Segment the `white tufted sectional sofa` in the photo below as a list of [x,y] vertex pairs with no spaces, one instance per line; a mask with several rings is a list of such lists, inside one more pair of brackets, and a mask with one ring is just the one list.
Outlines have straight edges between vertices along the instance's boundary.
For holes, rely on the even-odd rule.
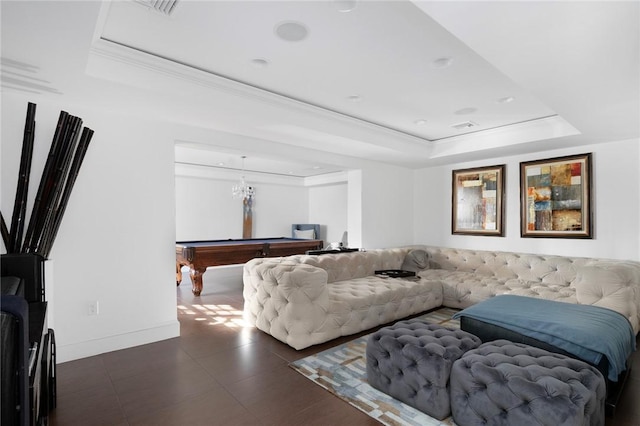
[[[245,318],[250,324],[295,348],[299,349],[365,330],[438,307],[464,308],[499,294],[511,294],[605,307],[619,312],[628,318],[636,335],[640,330],[640,262],[459,249],[425,246],[407,247],[315,256],[299,255],[277,258],[255,258],[244,265],[244,280]],[[373,271],[387,269],[400,269],[407,254],[414,249],[426,250],[430,255],[429,268],[419,272],[415,279],[394,279],[375,276]]]

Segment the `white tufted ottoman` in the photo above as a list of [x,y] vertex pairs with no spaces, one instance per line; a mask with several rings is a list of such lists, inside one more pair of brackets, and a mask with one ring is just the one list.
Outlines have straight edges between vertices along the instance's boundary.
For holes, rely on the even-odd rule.
[[389,327],[382,328],[369,337],[366,350],[368,383],[373,387],[405,403],[438,419],[443,419],[450,415],[449,389],[449,375],[453,363],[468,350],[478,347],[481,343],[480,339],[466,332],[447,328],[420,320],[400,321]]
[[529,346],[504,340],[498,340],[483,344],[476,349],[467,352],[455,362],[451,371],[450,384],[451,407],[453,419],[458,426],[477,425],[547,425],[551,426],[570,425],[604,425],[604,405],[606,388],[604,378],[597,369],[582,361]]

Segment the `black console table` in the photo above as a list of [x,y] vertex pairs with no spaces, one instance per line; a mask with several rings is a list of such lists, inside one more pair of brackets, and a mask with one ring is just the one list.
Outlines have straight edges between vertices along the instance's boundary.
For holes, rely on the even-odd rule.
[[343,253],[346,253],[360,251],[360,249],[358,248],[340,248],[336,249],[313,250],[306,251],[306,253],[304,254],[311,255],[335,254]]

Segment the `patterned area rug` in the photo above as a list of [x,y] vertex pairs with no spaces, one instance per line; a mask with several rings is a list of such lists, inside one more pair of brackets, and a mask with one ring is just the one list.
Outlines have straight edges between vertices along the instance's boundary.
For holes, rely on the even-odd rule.
[[[368,334],[349,342],[294,362],[290,363],[291,367],[311,380],[383,424],[392,426],[401,425],[456,425],[450,417],[441,421],[433,418],[373,388],[367,383],[366,370],[366,345]],[[438,324],[452,328],[459,328],[459,321],[450,319],[457,310],[447,308],[443,308],[418,317],[430,323]]]

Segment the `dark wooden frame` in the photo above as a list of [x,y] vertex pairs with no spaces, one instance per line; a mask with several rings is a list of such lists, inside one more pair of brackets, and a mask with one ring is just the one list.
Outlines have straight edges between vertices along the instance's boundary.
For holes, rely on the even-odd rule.
[[[493,166],[467,169],[453,170],[452,173],[452,219],[451,217],[452,234],[489,236],[504,236],[504,204],[505,170],[505,164]],[[461,217],[468,208],[463,208],[462,200],[464,185],[462,182],[469,182],[473,179],[486,182],[476,186],[486,186],[488,182],[484,179],[495,174],[495,189],[488,189],[495,192],[495,197],[484,198],[483,196],[478,200],[481,204],[474,206],[482,209],[481,216],[483,223],[480,227],[474,226],[469,226],[463,222]],[[486,219],[487,208],[493,210],[495,216],[494,227],[487,227],[483,220]],[[488,201],[492,203],[488,207],[486,204]]]
[[593,225],[591,204],[592,194],[592,153],[583,154],[545,159],[520,163],[521,237],[566,238],[593,238]]

